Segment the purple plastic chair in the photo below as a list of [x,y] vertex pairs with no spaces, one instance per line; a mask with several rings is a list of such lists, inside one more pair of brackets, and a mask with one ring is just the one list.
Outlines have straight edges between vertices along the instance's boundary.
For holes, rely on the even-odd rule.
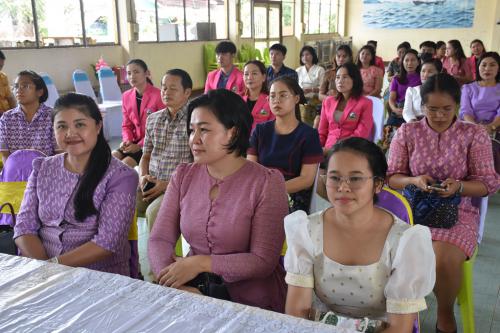
[[[19,150],[15,151],[9,156],[5,162],[3,169],[0,175],[0,182],[16,182],[27,181],[32,171],[32,163],[35,158],[47,156],[43,152],[36,150],[28,150]],[[0,225],[13,225],[13,221],[11,216],[7,214],[0,214]]]
[[[413,217],[411,208],[409,204],[403,195],[398,192],[387,187],[384,187],[382,191],[377,195],[378,199],[376,205],[389,211],[395,215],[400,219],[413,226]],[[420,333],[419,316],[417,312],[417,318],[414,323],[413,333]]]

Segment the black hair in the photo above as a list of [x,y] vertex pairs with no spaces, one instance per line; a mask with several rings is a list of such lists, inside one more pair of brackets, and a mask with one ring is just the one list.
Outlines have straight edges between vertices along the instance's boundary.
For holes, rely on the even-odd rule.
[[171,69],[166,72],[165,75],[170,75],[177,76],[181,78],[181,83],[182,85],[184,90],[188,89],[192,89],[193,85],[192,79],[191,78],[189,74],[185,71],[181,69]]
[[[352,50],[349,45],[345,44],[340,44],[336,49],[335,55],[340,51],[342,50],[343,51],[347,54],[350,60],[349,61],[349,62],[353,62],[353,54]],[[336,61],[336,56],[335,56],[333,61],[336,67],[338,65]]]
[[189,103],[188,107],[187,130],[188,134],[192,133],[191,126],[191,117],[195,108],[204,107],[211,111],[222,125],[227,129],[235,128],[236,132],[230,143],[226,147],[229,154],[236,152],[238,156],[245,156],[249,145],[249,141],[253,119],[250,111],[247,105],[240,96],[227,89],[216,89],[209,92],[194,99]]
[[218,43],[215,49],[215,53],[218,54],[225,53],[236,54],[237,50],[236,46],[233,42],[229,41],[222,41]]
[[420,49],[423,47],[429,47],[434,49],[435,51],[436,49],[436,43],[432,41],[426,41],[422,42],[419,46],[419,50]]
[[446,45],[446,43],[444,41],[440,40],[441,41],[437,41],[436,44],[436,50],[440,48],[444,45]]
[[481,45],[483,49],[483,53],[487,52],[486,51],[484,44],[482,41],[483,40],[477,39],[473,39],[475,40],[472,40],[469,47],[471,48],[474,43],[478,43],[481,44]]
[[443,68],[442,63],[439,59],[433,58],[430,58],[423,60],[421,64],[421,70],[423,66],[427,64],[432,64],[436,69],[438,73],[441,73]]
[[404,66],[404,60],[408,54],[412,54],[416,57],[419,64],[418,65],[416,69],[417,74],[418,73],[420,72],[421,64],[419,56],[417,51],[413,49],[408,49],[400,60],[400,73],[395,77],[399,83],[404,84],[406,84],[408,80],[407,79],[407,72]]
[[420,92],[422,101],[422,105],[426,104],[429,93],[442,92],[447,94],[452,97],[454,101],[458,104],[460,103],[461,93],[460,85],[454,77],[446,73],[439,73],[430,77],[429,77],[421,87]]
[[[385,155],[379,146],[371,141],[360,137],[349,137],[339,141],[329,150],[327,158],[327,166],[331,157],[336,153],[344,151],[352,152],[363,156],[367,161],[374,178],[374,182],[377,180],[383,184],[385,182],[388,166]],[[377,202],[377,197],[375,193],[372,201]]]
[[313,64],[317,64],[319,61],[317,54],[314,48],[308,45],[304,45],[306,46],[303,46],[300,52],[299,61],[300,61],[300,65],[304,65],[304,64],[301,58],[302,58],[303,53],[307,51],[308,52],[312,55],[312,62]]
[[0,59],[2,60],[6,60],[5,54],[0,50]]
[[289,76],[280,76],[271,81],[270,87],[271,86],[276,82],[280,82],[286,85],[287,87],[294,95],[299,96],[299,101],[295,106],[295,115],[297,119],[297,120],[301,121],[301,117],[300,108],[299,104],[306,104],[307,102],[304,93],[302,89],[298,83],[297,80]]
[[357,55],[356,63],[359,68],[363,68],[361,67],[363,66],[360,60],[360,55],[363,50],[367,50],[369,51],[371,55],[370,66],[374,66],[375,64],[375,59],[376,53],[374,48],[370,45],[364,45],[359,51]]
[[[265,66],[261,61],[257,60],[251,60],[246,63],[245,62],[244,69],[247,65],[251,64],[257,66],[262,75],[267,75],[267,71]],[[261,89],[261,93],[269,94],[268,93],[267,83],[263,81]]]
[[[146,63],[141,59],[132,59],[127,62],[126,66],[133,64],[137,65],[143,69],[145,73],[147,70],[148,72],[148,67]],[[149,84],[153,85],[153,84],[152,80],[148,77],[147,76],[146,80]]]
[[283,45],[279,43],[275,43],[269,48],[269,52],[275,50],[273,51],[278,51],[282,53],[285,56],[287,52],[287,48]]
[[[110,148],[104,137],[102,126],[98,134],[96,144],[92,150],[86,167],[80,179],[78,187],[73,201],[75,208],[75,218],[81,222],[86,218],[98,213],[97,209],[94,205],[93,199],[95,190],[107,171],[111,162],[112,157]],[[74,93],[69,93],[57,99],[52,114],[52,122],[53,124],[56,116],[59,112],[64,112],[65,109],[75,109],[93,119],[96,124],[103,124],[101,113],[97,105],[93,99],[85,95]]]
[[[498,53],[493,51],[489,51],[491,52],[487,52],[483,53],[477,62],[476,69],[476,81],[481,81],[482,79],[480,76],[479,71],[479,67],[482,61],[486,58],[490,57],[494,59],[497,62],[498,66],[500,67],[500,57]],[[499,69],[497,73],[496,78],[496,83],[500,82],[500,68]]]
[[[449,40],[448,42],[455,50],[455,57],[459,60],[460,60],[460,64],[462,61],[462,60],[466,60],[466,57],[462,46],[459,40],[453,39],[455,40]],[[460,67],[463,65],[461,64],[460,65]]]
[[398,50],[402,48],[404,48],[406,50],[410,49],[412,47],[410,47],[408,42],[404,42],[398,45],[396,50]]
[[370,44],[374,45],[374,49],[375,47],[376,49],[378,42],[374,40],[368,40],[366,44],[368,45]]
[[411,49],[411,44],[407,41],[405,41],[400,44],[401,47],[405,47],[407,49]]
[[[361,74],[359,68],[351,62],[347,62],[336,69],[337,73],[341,68],[345,68],[353,82],[353,86],[350,95],[357,99],[358,98],[363,95],[363,82]],[[338,94],[337,98],[341,98],[342,94]]]
[[39,103],[41,103],[45,102],[48,98],[48,89],[45,82],[41,76],[34,71],[32,70],[23,70],[17,74],[18,78],[20,76],[25,76],[29,77],[35,86],[36,90],[43,90],[43,94],[39,97]]

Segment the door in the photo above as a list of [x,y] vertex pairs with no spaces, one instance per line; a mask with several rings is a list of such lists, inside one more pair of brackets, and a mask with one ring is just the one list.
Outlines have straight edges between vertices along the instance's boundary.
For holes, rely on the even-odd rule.
[[253,19],[253,32],[255,47],[263,53],[264,49],[267,48],[276,43],[281,43],[282,39],[281,10],[281,2],[261,0],[254,0],[252,21]]

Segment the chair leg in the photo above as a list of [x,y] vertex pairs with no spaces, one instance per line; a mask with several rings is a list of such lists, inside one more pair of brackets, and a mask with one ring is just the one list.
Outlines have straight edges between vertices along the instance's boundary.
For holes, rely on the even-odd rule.
[[471,260],[466,261],[463,265],[463,275],[461,287],[458,296],[458,302],[460,306],[460,309],[464,333],[475,333],[474,308],[473,281],[473,268],[474,258]]

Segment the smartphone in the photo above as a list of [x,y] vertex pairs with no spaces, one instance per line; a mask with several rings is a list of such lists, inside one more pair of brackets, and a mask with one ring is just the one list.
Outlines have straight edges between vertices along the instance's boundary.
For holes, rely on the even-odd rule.
[[429,190],[431,190],[441,192],[446,191],[446,186],[443,185],[439,183],[435,183],[437,184],[428,185],[427,188]]
[[142,190],[142,192],[146,192],[151,189],[155,186],[155,183],[151,182],[148,181],[143,187]]

